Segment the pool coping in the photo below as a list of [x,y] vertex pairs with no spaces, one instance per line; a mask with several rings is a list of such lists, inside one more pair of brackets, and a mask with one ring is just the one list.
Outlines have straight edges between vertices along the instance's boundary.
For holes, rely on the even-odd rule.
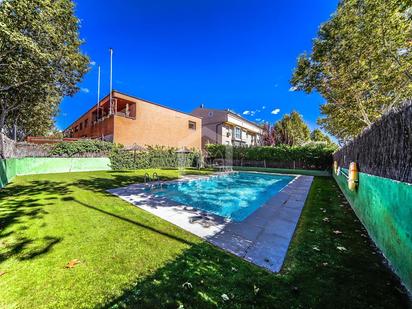
[[[313,176],[289,175],[296,177],[284,187],[284,188],[273,196],[263,205],[241,222],[235,222],[213,214],[188,206],[180,204],[163,197],[157,197],[152,192],[147,190],[148,186],[140,183],[125,187],[107,190],[109,192],[136,206],[204,239],[214,245],[261,267],[273,272],[279,272],[285,259],[289,245],[292,239],[313,180]],[[185,176],[177,180],[169,181],[158,181],[152,185],[158,186],[219,176],[228,173],[219,173],[207,176]],[[277,173],[266,173],[273,175]]]

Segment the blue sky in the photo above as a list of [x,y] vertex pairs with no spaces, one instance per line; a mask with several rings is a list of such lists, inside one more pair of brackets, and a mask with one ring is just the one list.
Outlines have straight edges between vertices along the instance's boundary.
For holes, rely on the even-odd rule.
[[77,1],[76,12],[81,21],[80,35],[85,42],[81,49],[91,58],[92,68],[80,85],[81,90],[73,97],[65,97],[60,107],[61,111],[56,120],[58,128],[64,129],[97,102],[97,65],[101,64],[102,76],[102,97],[109,92],[109,46],[114,49],[113,68],[113,88],[126,93],[162,104],[188,113],[201,104],[213,108],[229,108],[241,114],[253,121],[268,121],[272,123],[293,110],[299,111],[312,129],[316,127],[316,120],[319,115],[319,106],[324,100],[317,94],[310,95],[300,92],[291,92],[289,81],[299,53],[311,50],[311,43],[321,23],[327,21],[336,8],[338,0],[286,0],[280,1],[268,0],[250,1],[236,0],[151,0],[143,1],[129,0],[115,1],[103,0],[98,2],[90,0]]

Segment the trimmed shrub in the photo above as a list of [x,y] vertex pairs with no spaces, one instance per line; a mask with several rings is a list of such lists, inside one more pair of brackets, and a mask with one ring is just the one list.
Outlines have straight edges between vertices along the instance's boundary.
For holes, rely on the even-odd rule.
[[210,144],[205,147],[208,154],[209,159],[231,158],[235,161],[263,161],[289,163],[297,162],[301,166],[320,169],[328,169],[332,164],[332,153],[336,150],[336,146],[323,143],[310,143],[300,146],[290,146],[286,145],[272,146],[243,147],[219,145],[215,144]]
[[53,156],[64,156],[71,157],[76,155],[95,154],[107,154],[111,151],[116,147],[113,143],[99,140],[83,139],[85,140],[81,140],[70,142],[61,142],[53,145],[48,153]]
[[114,148],[110,155],[111,164],[112,170],[129,170],[151,168],[167,168],[190,167],[196,167],[201,157],[200,153],[195,150],[191,150],[191,152],[183,153],[178,153],[177,148],[158,146],[152,147],[148,146],[146,150],[127,150],[118,148]]

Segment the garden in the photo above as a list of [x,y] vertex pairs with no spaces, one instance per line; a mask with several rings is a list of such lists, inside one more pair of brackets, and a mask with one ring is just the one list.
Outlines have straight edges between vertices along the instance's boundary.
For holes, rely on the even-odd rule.
[[[201,7],[196,2],[155,6],[105,1],[90,9],[86,1],[62,0],[0,0],[0,308],[387,308],[411,308],[412,276],[412,57],[412,9],[410,1],[384,0],[335,0],[333,14],[324,2],[303,1],[286,5],[254,3]],[[246,225],[260,237],[268,226],[276,232],[266,234],[266,251],[286,253],[275,272],[267,271],[270,260],[259,249],[255,255],[268,264],[254,264],[246,255],[253,246],[233,231],[220,233],[246,248],[240,258],[209,239],[199,237],[143,209],[141,196],[131,194],[131,204],[107,191],[116,188],[128,195],[129,185],[153,197],[157,186],[182,178],[206,178],[222,171],[231,176],[233,171],[289,174],[290,182],[264,202],[248,190],[252,181],[244,182],[241,192],[253,201],[255,219],[265,218],[263,226]],[[205,113],[204,120],[221,112],[238,115],[243,127],[226,133],[226,145],[201,145],[204,141],[219,143],[219,131],[230,119],[208,124],[188,120],[177,132],[164,132],[174,125],[157,126],[152,115],[135,104],[132,118],[129,103],[118,113],[122,98],[113,97],[113,86],[126,89],[137,96],[143,95],[171,103],[170,119],[180,118],[175,111],[214,101],[218,109]],[[113,51],[110,47],[110,82],[100,89],[100,77],[108,75],[102,41],[116,47],[114,72],[122,73],[113,79]],[[190,223],[206,222],[213,215],[183,202],[172,209],[177,212],[191,211],[197,215]],[[101,30],[101,16],[113,16],[113,12],[120,14],[121,22],[109,23],[115,37]],[[213,195],[226,208],[228,199],[212,190],[199,199],[199,191],[191,190],[201,202]],[[150,121],[140,132],[129,123],[138,116]],[[278,176],[254,174],[253,184],[268,193],[260,181]],[[115,135],[115,122],[130,134],[124,140]],[[273,224],[275,218],[286,221],[294,215],[293,225]],[[287,49],[279,48],[279,41],[294,39]],[[278,27],[281,20],[295,20],[291,27]],[[181,134],[188,131],[197,135],[195,142]],[[271,216],[256,216],[261,209],[273,211]],[[286,226],[290,233],[286,243],[281,230]],[[305,175],[305,187],[293,175]],[[88,118],[75,120],[90,107]],[[298,96],[297,91],[316,95],[310,97]],[[138,138],[136,132],[150,138],[145,142]],[[138,32],[139,40],[127,40]],[[200,149],[189,149],[181,145],[191,145]],[[91,81],[98,80],[96,92]],[[103,103],[110,105],[106,115]],[[274,238],[282,240],[275,247]]]
[[407,296],[399,282],[384,264],[383,258],[371,241],[332,178],[317,176],[314,181],[284,266],[280,274],[273,274],[226,253],[190,234],[109,194],[104,190],[143,181],[144,174],[157,172],[162,180],[176,179],[182,173],[208,174],[207,170],[148,169],[150,170],[110,171],[20,176],[0,192],[0,306],[5,308],[14,307],[56,308],[63,307],[125,307],[130,306],[187,308],[210,307],[348,307],[401,308],[407,306]]

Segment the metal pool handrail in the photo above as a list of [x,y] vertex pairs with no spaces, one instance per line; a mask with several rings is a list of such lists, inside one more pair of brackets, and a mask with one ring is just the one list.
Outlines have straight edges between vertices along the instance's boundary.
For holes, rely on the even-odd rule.
[[155,181],[159,181],[159,178],[157,172],[154,172],[152,176],[152,180]]
[[145,173],[144,178],[144,183],[146,184],[148,180],[150,183],[151,180],[150,175],[147,173]]
[[346,172],[342,169],[341,168],[340,172],[347,180],[349,177],[348,173]]

